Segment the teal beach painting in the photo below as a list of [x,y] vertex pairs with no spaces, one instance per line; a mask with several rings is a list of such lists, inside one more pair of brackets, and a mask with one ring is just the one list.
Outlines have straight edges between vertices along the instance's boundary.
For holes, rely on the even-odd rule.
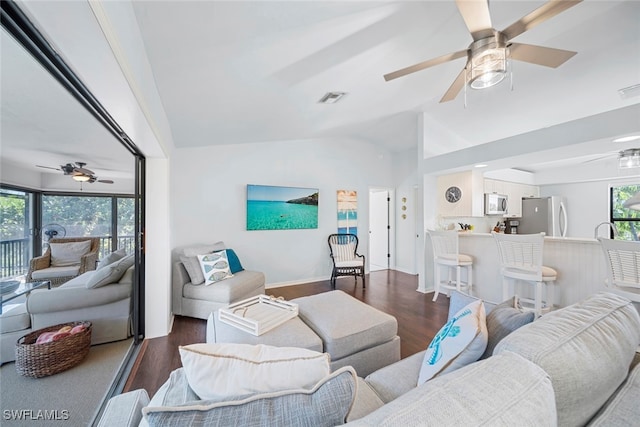
[[247,230],[275,230],[298,229],[309,229],[318,228],[318,189],[293,187],[268,186],[247,184]]

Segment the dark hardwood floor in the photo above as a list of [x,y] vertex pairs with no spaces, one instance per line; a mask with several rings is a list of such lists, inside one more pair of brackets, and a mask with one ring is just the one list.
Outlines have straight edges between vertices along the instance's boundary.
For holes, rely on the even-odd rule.
[[[367,274],[366,288],[363,290],[361,279],[354,285],[354,279],[349,277],[337,279],[337,288],[378,309],[394,316],[398,322],[398,334],[401,339],[401,357],[403,358],[424,350],[441,327],[446,322],[449,300],[441,294],[436,302],[431,302],[432,294],[424,294],[417,292],[418,280],[416,276],[392,270],[384,270]],[[124,388],[124,392],[144,387],[151,397],[167,379],[171,371],[181,367],[178,346],[205,342],[206,321],[182,316],[176,316],[172,331],[168,336],[145,340]],[[307,284],[267,289],[266,294],[289,299],[316,294],[332,290],[330,282],[326,280]]]

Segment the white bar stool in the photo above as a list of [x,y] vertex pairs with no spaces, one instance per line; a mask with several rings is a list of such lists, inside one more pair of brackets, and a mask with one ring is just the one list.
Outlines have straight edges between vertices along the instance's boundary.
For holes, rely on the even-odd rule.
[[[449,289],[455,289],[460,292],[466,291],[470,296],[472,291],[472,272],[473,258],[468,255],[459,253],[458,231],[454,230],[450,231],[435,231],[429,230],[427,232],[430,237],[432,245],[434,258],[434,295],[433,300],[435,302],[442,288]],[[447,268],[447,280],[442,280],[441,275],[442,268]],[[463,282],[461,276],[461,268],[465,268],[467,281]],[[455,270],[455,280],[453,280],[453,273]]]
[[627,298],[635,302],[640,302],[640,242],[634,241],[618,240],[599,238],[598,239],[604,252],[607,269],[607,278],[605,282],[606,286],[614,292]]
[[[503,277],[503,300],[515,294],[516,281],[520,281],[534,286],[534,298],[519,298],[522,303],[533,305],[532,309],[523,304],[523,307],[531,309],[535,312],[536,318],[553,308],[553,287],[558,274],[555,269],[542,265],[543,255],[544,233],[530,234],[505,234],[492,232],[498,247],[499,256],[501,261],[501,273]],[[513,293],[509,292],[511,283],[514,288]]]

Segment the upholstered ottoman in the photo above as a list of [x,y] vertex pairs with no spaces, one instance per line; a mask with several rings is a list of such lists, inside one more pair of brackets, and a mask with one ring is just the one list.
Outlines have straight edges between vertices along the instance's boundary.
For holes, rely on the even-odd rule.
[[331,364],[332,370],[349,365],[354,367],[360,377],[365,377],[378,369],[400,360],[400,339],[397,335],[397,321],[394,317],[374,308],[339,290],[290,300],[298,305],[300,318],[322,339],[324,350],[331,355]]
[[298,317],[291,319],[275,328],[270,330],[259,336],[255,336],[219,320],[218,315],[218,309],[208,316],[206,332],[206,343],[236,343],[256,345],[257,344],[262,344],[281,347],[294,347],[303,348],[316,351],[323,352],[323,344],[321,339]]

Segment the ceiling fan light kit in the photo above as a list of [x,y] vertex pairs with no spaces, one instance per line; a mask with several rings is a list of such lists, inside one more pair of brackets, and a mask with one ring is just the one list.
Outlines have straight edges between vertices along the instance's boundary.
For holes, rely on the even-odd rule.
[[90,180],[90,177],[86,175],[74,175],[73,174],[72,179],[79,182],[86,182]]
[[507,71],[508,49],[505,41],[505,37],[500,33],[496,32],[494,36],[473,42],[470,48],[467,71],[467,81],[470,88],[475,89],[486,89],[499,83],[505,78]]
[[619,152],[619,168],[622,169],[636,168],[640,167],[640,149],[636,148],[632,149],[627,149]]

